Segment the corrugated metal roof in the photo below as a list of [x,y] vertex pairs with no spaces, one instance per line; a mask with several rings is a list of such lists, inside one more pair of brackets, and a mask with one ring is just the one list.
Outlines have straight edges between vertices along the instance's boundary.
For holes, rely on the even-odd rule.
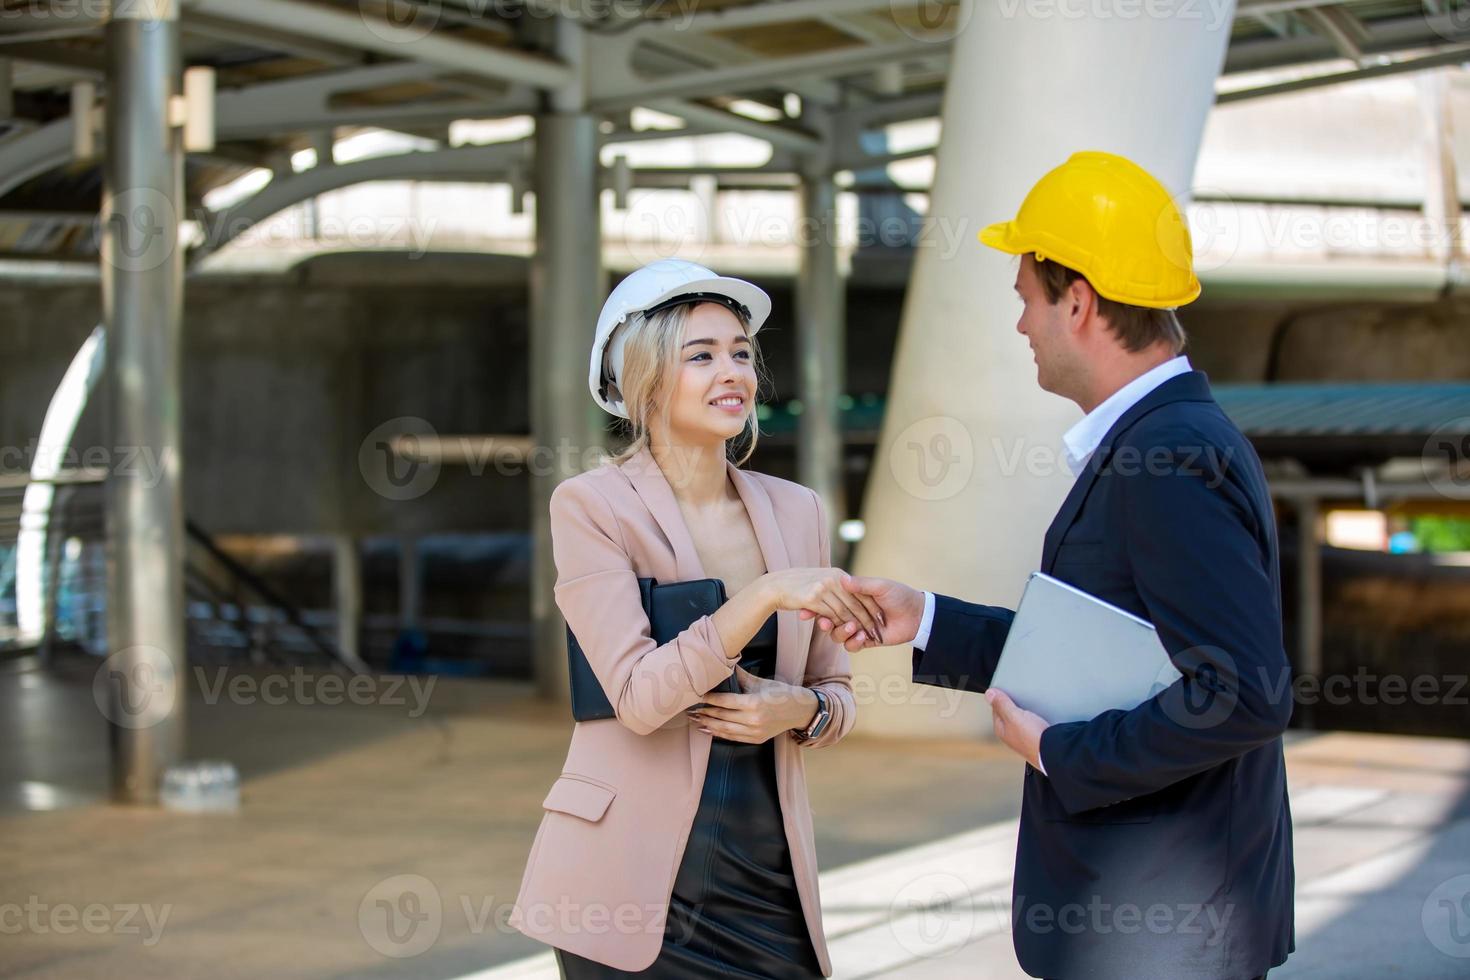
[[1248,437],[1340,436],[1428,436],[1437,433],[1470,434],[1470,383],[1332,383],[1318,384],[1214,385],[1213,394],[1226,412]]

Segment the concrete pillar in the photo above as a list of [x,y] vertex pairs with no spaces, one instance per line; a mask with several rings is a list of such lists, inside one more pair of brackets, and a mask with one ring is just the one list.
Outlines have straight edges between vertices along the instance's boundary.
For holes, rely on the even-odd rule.
[[[1028,573],[1039,566],[1043,534],[1073,480],[1062,461],[1060,435],[1080,414],[1074,404],[1040,390],[1027,343],[1013,331],[1021,307],[1012,290],[1017,261],[979,245],[975,234],[989,222],[1010,219],[1034,182],[1079,149],[1117,152],[1136,160],[1176,192],[1187,190],[1231,24],[1232,6],[1139,11],[1136,5],[1099,0],[1086,18],[992,3],[974,3],[967,23],[954,39],[926,243],[919,246],[906,299],[887,412],[865,499],[866,535],[855,564],[860,573],[890,577],[973,601],[1014,605]],[[950,702],[928,687],[909,688],[910,650],[905,646],[854,657],[856,679],[882,694],[862,702],[858,723],[866,732],[897,734],[985,734],[991,715],[979,696]]]
[[120,4],[105,30],[106,113],[101,259],[103,317],[107,333],[105,426],[116,456],[150,460],[150,465],[113,466],[105,485],[108,564],[109,656],[94,690],[111,725],[111,795],[117,802],[155,804],[163,770],[180,759],[184,749],[185,663],[182,568],[183,532],[180,496],[180,335],[183,271],[177,231],[183,194],[181,132],[168,125],[168,101],[180,91],[179,30],[175,3]]
[[352,534],[338,534],[333,537],[333,568],[334,608],[336,616],[336,644],[344,660],[365,670],[361,654],[361,631],[363,608],[363,591],[361,561],[357,540]]
[[554,601],[555,570],[551,552],[548,502],[558,482],[579,472],[588,461],[588,449],[606,444],[602,416],[585,388],[585,368],[604,292],[601,266],[596,117],[583,111],[554,111],[536,117],[534,172],[537,247],[530,268],[531,306],[531,420],[534,445],[529,459],[534,557],[531,595],[535,670],[538,688],[543,696],[558,701],[569,701],[564,625]]
[[[1299,497],[1294,502],[1298,525],[1297,598],[1297,659],[1295,670],[1298,675],[1320,679],[1322,675],[1322,571],[1321,550],[1323,534],[1323,520],[1319,500],[1311,497]],[[1315,728],[1314,705],[1298,704],[1294,716],[1298,727]]]
[[842,471],[844,457],[839,402],[845,382],[845,307],[844,284],[837,264],[836,187],[831,174],[815,169],[803,175],[800,192],[801,218],[800,261],[795,291],[799,372],[799,395],[803,408],[799,421],[798,481],[816,491],[826,504],[834,553],[839,548],[836,526],[847,514]]

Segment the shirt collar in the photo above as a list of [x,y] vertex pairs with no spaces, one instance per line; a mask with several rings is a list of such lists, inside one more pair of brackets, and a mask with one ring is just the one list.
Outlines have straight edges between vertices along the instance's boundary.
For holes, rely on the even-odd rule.
[[1065,455],[1067,466],[1074,476],[1080,473],[1109,430],[1128,410],[1166,381],[1193,370],[1187,356],[1180,355],[1149,370],[1115,392],[1064,433]]

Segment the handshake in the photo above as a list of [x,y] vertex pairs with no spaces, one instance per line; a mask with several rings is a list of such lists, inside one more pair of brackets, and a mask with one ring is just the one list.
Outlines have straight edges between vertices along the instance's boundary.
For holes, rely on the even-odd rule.
[[853,576],[838,568],[794,568],[768,574],[765,578],[775,609],[798,610],[803,620],[816,619],[816,625],[852,653],[869,647],[909,643],[915,638],[924,611],[924,597],[921,591],[888,579]]
[[[799,610],[802,619],[816,619],[817,626],[852,653],[870,647],[911,643],[917,635],[925,605],[923,592],[889,579],[852,576],[838,568],[797,568],[767,575],[777,609]],[[1024,760],[1043,772],[1040,756],[1040,739],[1048,724],[1042,717],[1015,704],[1005,692],[991,687],[984,694],[994,713],[995,733]]]

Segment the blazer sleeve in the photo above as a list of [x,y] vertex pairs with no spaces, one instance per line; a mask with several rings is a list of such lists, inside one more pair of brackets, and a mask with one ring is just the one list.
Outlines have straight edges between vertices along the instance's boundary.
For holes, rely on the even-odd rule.
[[688,724],[681,713],[732,674],[740,656],[729,657],[709,615],[702,616],[667,644],[656,645],[640,597],[637,578],[611,505],[589,479],[571,479],[558,485],[549,503],[554,562],[557,570],[555,597],[559,609],[578,640],[619,721],[637,734],[648,734],[673,721],[672,727]]
[[[1121,489],[1118,520],[1125,536],[1136,589],[1182,679],[1132,710],[1107,711],[1090,721],[1053,725],[1043,733],[1040,753],[1052,786],[1069,812],[1076,813],[1154,792],[1227,761],[1278,737],[1287,726],[1292,708],[1289,668],[1283,646],[1277,592],[1258,538],[1269,530],[1258,527],[1245,488],[1230,477],[1227,466],[1183,463],[1175,457],[1165,473],[1134,474]],[[1199,445],[1202,436],[1186,434],[1166,445]]]
[[[800,744],[805,748],[818,748],[833,744],[847,735],[855,724],[857,708],[853,691],[850,658],[844,646],[834,641],[829,634],[813,626],[803,679],[804,685],[827,695],[832,716],[827,728],[816,738]],[[826,510],[818,494],[812,491],[818,535],[818,567],[831,567],[830,539]]]
[[989,686],[1014,618],[1014,611],[1007,608],[968,603],[958,599],[936,594],[934,613],[928,642],[924,649],[913,648],[912,676],[913,682],[964,691],[983,693]]

